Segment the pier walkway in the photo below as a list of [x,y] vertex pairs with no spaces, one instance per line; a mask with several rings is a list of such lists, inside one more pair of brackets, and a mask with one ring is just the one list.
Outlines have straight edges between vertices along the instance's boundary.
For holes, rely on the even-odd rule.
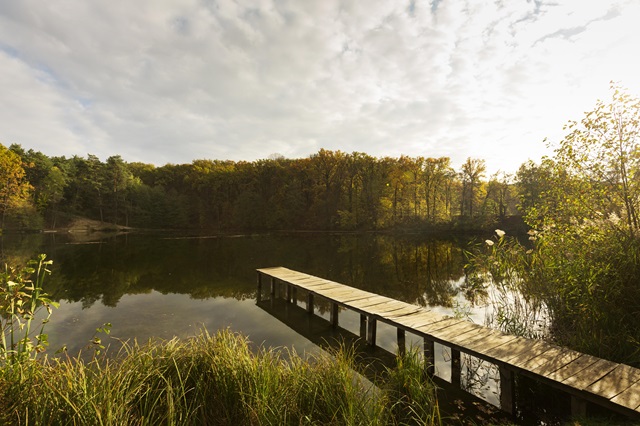
[[500,408],[509,413],[515,413],[516,375],[524,375],[561,390],[571,396],[571,410],[574,415],[586,415],[587,403],[593,403],[633,418],[640,419],[640,369],[602,359],[544,342],[510,335],[460,319],[443,316],[432,312],[425,308],[282,267],[257,269],[258,302],[262,296],[262,289],[268,279],[270,297],[276,297],[278,285],[283,286],[287,302],[296,302],[298,289],[306,292],[307,311],[313,314],[315,297],[325,298],[330,304],[330,321],[333,326],[338,326],[340,308],[352,310],[360,314],[360,336],[371,345],[375,345],[377,323],[382,322],[397,328],[398,347],[401,352],[405,350],[405,336],[407,332],[424,338],[425,363],[430,374],[434,374],[434,342],[451,348],[451,383],[460,384],[460,361],[462,353],[493,363],[498,367],[500,374]]

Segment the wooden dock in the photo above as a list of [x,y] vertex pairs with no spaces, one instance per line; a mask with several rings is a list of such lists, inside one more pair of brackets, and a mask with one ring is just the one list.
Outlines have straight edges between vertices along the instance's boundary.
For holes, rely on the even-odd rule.
[[505,334],[495,330],[466,321],[436,314],[425,308],[282,267],[257,269],[258,302],[261,298],[264,281],[268,279],[270,296],[276,297],[278,286],[284,286],[285,300],[296,303],[298,289],[306,292],[307,312],[313,314],[315,297],[325,298],[330,304],[330,324],[338,326],[340,308],[352,310],[360,314],[360,336],[371,345],[375,345],[377,323],[382,322],[397,328],[398,351],[405,351],[405,333],[411,333],[424,338],[425,364],[429,372],[433,375],[434,355],[434,342],[451,348],[451,382],[460,384],[460,361],[462,353],[496,364],[500,372],[500,406],[507,413],[515,413],[515,375],[524,375],[561,390],[571,396],[571,410],[574,415],[586,415],[587,402],[596,404],[630,417],[640,419],[640,369],[602,359],[544,342]]

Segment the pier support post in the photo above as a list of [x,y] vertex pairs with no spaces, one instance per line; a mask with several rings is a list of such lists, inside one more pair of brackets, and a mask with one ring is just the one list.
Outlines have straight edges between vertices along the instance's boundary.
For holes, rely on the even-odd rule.
[[500,408],[504,411],[510,414],[516,414],[515,380],[515,375],[513,370],[508,369],[503,366],[499,366],[500,382]]
[[291,284],[287,283],[286,286],[286,299],[287,303],[289,303],[291,302],[292,286]]
[[311,314],[313,314],[314,308],[314,294],[310,292],[309,292],[307,296],[307,312]]
[[276,279],[272,277],[270,280],[270,294],[272,299],[276,298],[275,297],[276,291]]
[[451,383],[456,386],[459,387],[461,383],[461,356],[460,351],[454,348],[451,348]]
[[435,345],[434,341],[429,339],[425,337],[424,340],[424,363],[426,371],[429,376],[433,376],[435,373]]
[[360,314],[360,336],[362,339],[366,339],[367,335],[367,318],[365,314]]
[[339,307],[337,303],[333,302],[331,304],[330,318],[330,322],[332,326],[332,327],[336,328],[338,325],[338,317]]
[[259,272],[257,272],[257,287],[256,300],[258,303],[261,302],[262,290],[262,279],[261,281],[262,274]]
[[578,417],[585,417],[587,413],[587,401],[577,396],[571,395],[571,415],[573,418]]
[[294,305],[297,305],[298,300],[297,299],[297,287],[293,287],[292,290],[292,301]]
[[397,329],[397,335],[398,353],[400,356],[404,356],[406,352],[406,334],[404,329],[398,328]]
[[374,316],[372,315],[368,315],[367,318],[367,343],[372,346],[376,346],[376,336],[377,322]]

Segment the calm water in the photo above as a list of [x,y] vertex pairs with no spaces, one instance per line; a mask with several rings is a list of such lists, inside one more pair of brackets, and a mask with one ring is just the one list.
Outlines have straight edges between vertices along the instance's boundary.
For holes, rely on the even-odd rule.
[[[300,352],[313,349],[317,346],[256,304],[256,267],[284,266],[405,301],[452,314],[453,308],[468,305],[459,289],[463,281],[464,249],[466,242],[367,234],[357,235],[306,234],[293,236],[175,237],[133,234],[96,239],[90,235],[41,234],[4,236],[0,245],[2,261],[10,263],[22,262],[42,251],[54,260],[53,273],[48,279],[45,290],[62,305],[55,311],[48,329],[52,352],[64,344],[72,354],[84,348],[100,326],[107,322],[112,324],[112,336],[122,339],[172,338],[192,335],[204,326],[211,331],[225,327],[248,335],[252,342],[272,346],[293,346]],[[380,342],[390,350],[395,350],[395,332],[381,330]],[[341,315],[341,326],[351,328],[349,314]],[[483,310],[476,308],[472,312],[478,322],[482,322]],[[352,328],[358,330],[355,317]]]
[[[333,336],[341,339],[357,337],[359,330],[359,315],[349,311],[340,312],[340,329],[334,332],[322,318],[329,319],[328,305],[317,299],[317,316],[307,316],[302,299],[298,307],[277,301],[256,303],[256,268],[283,266],[422,306],[444,314],[464,313],[477,323],[483,324],[490,308],[472,304],[464,288],[464,250],[468,248],[469,240],[439,240],[416,236],[320,234],[274,235],[223,237],[182,237],[134,234],[99,238],[93,235],[40,234],[0,236],[0,263],[22,264],[39,253],[46,253],[54,262],[52,275],[46,280],[45,289],[60,304],[47,327],[51,353],[65,345],[70,353],[92,353],[87,348],[98,327],[108,322],[112,324],[111,337],[100,335],[113,352],[121,340],[167,339],[194,335],[204,327],[211,332],[224,327],[245,334],[257,346],[292,347],[299,353],[315,353]],[[463,358],[462,386],[493,404],[498,404],[497,388],[498,372],[494,366],[469,357]],[[387,351],[396,353],[396,330],[379,322],[377,344]],[[446,380],[450,374],[449,350],[436,344],[436,374]],[[458,404],[466,398],[447,390],[451,413],[460,411]],[[422,339],[407,333],[407,344],[422,347]],[[474,401],[466,401],[467,406],[475,405]]]

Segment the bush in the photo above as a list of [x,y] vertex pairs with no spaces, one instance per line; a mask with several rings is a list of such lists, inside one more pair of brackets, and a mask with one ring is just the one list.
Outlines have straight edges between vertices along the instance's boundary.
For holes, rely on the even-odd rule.
[[541,232],[530,231],[531,246],[525,246],[513,238],[502,235],[488,241],[484,250],[475,249],[467,268],[470,282],[487,282],[503,296],[492,298],[496,313],[492,324],[506,332],[531,337],[547,338],[578,351],[640,367],[640,329],[638,322],[640,311],[640,239],[625,232],[617,232],[607,222],[615,219],[588,220],[570,227],[550,227]]

